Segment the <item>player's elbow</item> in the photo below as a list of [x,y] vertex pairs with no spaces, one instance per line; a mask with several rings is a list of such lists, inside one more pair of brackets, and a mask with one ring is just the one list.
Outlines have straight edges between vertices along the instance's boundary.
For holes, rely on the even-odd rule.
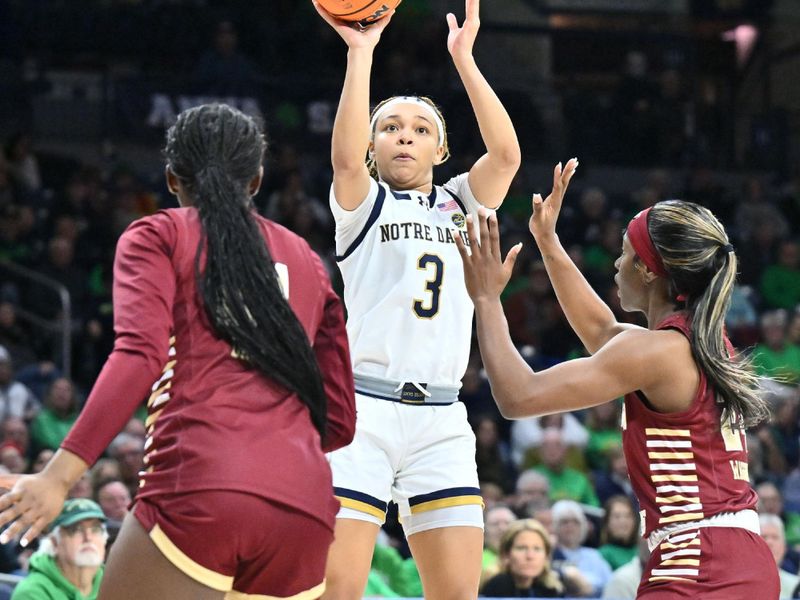
[[521,165],[521,151],[518,144],[510,144],[490,154],[494,167],[498,171],[502,173],[516,173]]
[[504,418],[510,420],[519,419],[528,416],[524,410],[524,405],[515,396],[502,394],[497,394],[495,397],[496,403],[501,414]]

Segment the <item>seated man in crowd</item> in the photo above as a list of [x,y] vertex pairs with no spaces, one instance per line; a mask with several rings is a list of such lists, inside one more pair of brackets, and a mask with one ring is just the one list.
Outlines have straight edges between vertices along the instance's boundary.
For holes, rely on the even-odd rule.
[[96,600],[102,578],[107,536],[105,526],[106,518],[99,505],[90,500],[81,498],[67,500],[60,514],[52,523],[50,533],[42,539],[39,549],[31,557],[29,575],[16,586],[11,600],[72,600],[78,598],[89,600]]

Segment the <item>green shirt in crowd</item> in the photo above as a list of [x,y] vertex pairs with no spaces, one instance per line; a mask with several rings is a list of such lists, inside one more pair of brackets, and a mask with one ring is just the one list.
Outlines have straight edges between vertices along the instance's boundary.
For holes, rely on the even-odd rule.
[[77,412],[70,415],[65,418],[60,417],[49,408],[43,408],[32,421],[30,429],[31,439],[34,447],[37,451],[45,448],[53,450],[57,450],[76,420],[78,415]]
[[629,547],[622,546],[615,544],[606,544],[599,547],[598,550],[603,557],[610,566],[614,570],[631,561],[638,553],[638,549],[636,545]]
[[788,343],[780,350],[774,350],[763,344],[759,344],[754,348],[752,356],[752,363],[756,373],[763,376],[776,377],[783,383],[794,385],[800,384],[800,346]]
[[93,580],[92,590],[89,595],[84,596],[61,572],[52,556],[36,552],[31,557],[29,574],[15,588],[10,600],[96,600],[103,574],[103,566],[99,569]]
[[600,506],[598,498],[592,485],[588,479],[584,474],[577,470],[567,467],[558,473],[549,469],[543,465],[539,465],[533,469],[543,474],[548,478],[550,485],[550,499],[554,502],[564,499],[571,499],[583,504],[594,506]]

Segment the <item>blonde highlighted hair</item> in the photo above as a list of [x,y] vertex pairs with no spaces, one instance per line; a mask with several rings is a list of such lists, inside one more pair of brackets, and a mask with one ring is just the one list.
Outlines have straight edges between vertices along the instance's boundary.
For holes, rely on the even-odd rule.
[[[440,108],[436,104],[433,100],[425,96],[411,96],[418,99],[431,107],[441,121],[444,129],[442,133],[444,152],[440,164],[445,162],[451,157],[449,146],[446,122]],[[372,154],[368,153],[365,161],[370,174],[374,179],[378,179],[378,174],[376,162]],[[383,106],[401,96],[392,96],[381,101],[375,106],[370,115],[370,121],[371,123],[375,115],[379,113]],[[374,140],[376,130],[372,129],[370,133],[370,141]]]
[[694,203],[678,200],[670,200],[655,204],[649,214],[648,228],[652,241],[662,260],[669,277],[671,297],[682,303],[691,315],[692,335],[690,340],[693,357],[715,390],[718,402],[723,408],[723,420],[730,422],[732,427],[750,427],[769,417],[769,406],[759,392],[758,377],[745,359],[732,356],[725,341],[724,320],[731,303],[738,262],[724,227],[708,209]]

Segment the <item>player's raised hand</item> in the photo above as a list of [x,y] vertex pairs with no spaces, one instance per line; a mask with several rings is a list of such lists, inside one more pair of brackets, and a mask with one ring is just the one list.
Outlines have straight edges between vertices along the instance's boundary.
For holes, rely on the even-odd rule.
[[41,533],[44,528],[56,518],[62,509],[67,493],[63,486],[40,473],[35,475],[8,475],[0,476],[0,488],[11,489],[0,497],[0,530],[6,525],[10,525],[0,536],[0,543],[6,543],[21,536],[20,544],[26,546]]
[[396,10],[392,10],[383,17],[372,23],[365,28],[357,23],[344,21],[334,17],[323,8],[319,4],[316,0],[311,0],[315,8],[320,15],[342,38],[349,48],[374,48],[379,42],[382,32],[388,25]]
[[521,243],[514,246],[503,261],[501,254],[498,223],[495,212],[481,207],[478,212],[476,225],[473,215],[467,215],[467,231],[470,248],[469,252],[460,235],[455,236],[456,243],[463,262],[466,288],[474,304],[483,300],[498,299],[510,278],[518,255],[522,247]]
[[466,16],[463,25],[459,28],[456,16],[452,13],[448,13],[446,17],[449,30],[447,45],[448,50],[453,58],[457,59],[471,56],[475,40],[480,26],[479,11],[479,0],[466,0],[465,6]]
[[532,200],[532,215],[529,221],[529,228],[532,234],[537,241],[548,235],[554,234],[556,224],[561,208],[563,199],[571,179],[579,163],[577,158],[572,158],[564,166],[559,162],[554,168],[552,192],[543,200],[540,194],[534,194]]

